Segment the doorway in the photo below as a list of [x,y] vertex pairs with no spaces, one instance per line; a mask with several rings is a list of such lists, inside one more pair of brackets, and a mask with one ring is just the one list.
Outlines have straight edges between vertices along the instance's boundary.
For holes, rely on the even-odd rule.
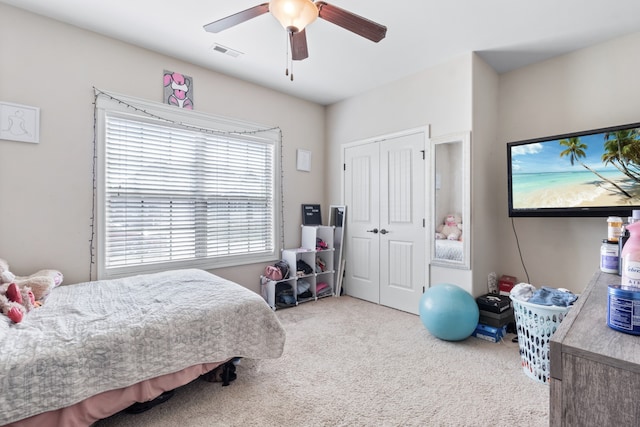
[[347,294],[365,300],[412,313],[418,314],[420,300],[424,288],[428,287],[425,227],[425,168],[427,129],[420,129],[347,145],[344,150],[344,191],[346,204],[349,208],[345,237],[346,263],[344,286]]

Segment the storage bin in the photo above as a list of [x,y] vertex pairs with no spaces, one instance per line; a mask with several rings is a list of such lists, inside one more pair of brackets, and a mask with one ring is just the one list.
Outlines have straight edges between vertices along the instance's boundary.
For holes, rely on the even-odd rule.
[[524,373],[532,379],[542,383],[548,384],[550,371],[550,352],[549,343],[551,337],[568,312],[571,307],[549,306],[534,304],[519,300],[511,296],[513,304],[515,318],[522,365]]

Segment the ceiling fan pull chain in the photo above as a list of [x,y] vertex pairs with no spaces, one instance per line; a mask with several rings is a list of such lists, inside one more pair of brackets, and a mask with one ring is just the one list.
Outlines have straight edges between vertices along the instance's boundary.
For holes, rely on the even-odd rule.
[[286,53],[285,72],[285,76],[289,76],[289,66],[288,68],[289,62],[289,43],[288,36],[287,34],[286,45]]
[[[286,63],[285,76],[290,76],[290,80],[293,81],[293,61],[292,54],[290,57],[290,42],[292,35],[292,34],[288,29],[287,33],[286,48]],[[289,68],[291,68],[291,73],[289,73]]]

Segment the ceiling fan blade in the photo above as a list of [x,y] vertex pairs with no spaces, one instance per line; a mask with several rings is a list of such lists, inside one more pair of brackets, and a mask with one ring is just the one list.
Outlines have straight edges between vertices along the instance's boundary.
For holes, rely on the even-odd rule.
[[302,60],[308,58],[308,50],[305,30],[297,32],[290,32],[290,39],[292,55],[292,60]]
[[315,4],[319,11],[319,17],[352,32],[370,40],[374,42],[378,42],[386,36],[387,27],[343,9],[329,4],[323,1],[317,1]]
[[226,17],[210,23],[204,26],[204,29],[208,32],[217,33],[224,30],[244,22],[261,15],[269,12],[269,3],[264,3],[245,10]]

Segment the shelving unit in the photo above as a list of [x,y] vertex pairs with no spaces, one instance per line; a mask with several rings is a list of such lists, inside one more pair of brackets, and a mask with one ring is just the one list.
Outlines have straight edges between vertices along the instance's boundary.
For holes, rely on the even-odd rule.
[[[266,280],[261,276],[261,287],[263,296],[273,310],[277,309],[279,305],[277,299],[276,290],[277,284],[286,284],[291,287],[292,294],[295,298],[295,305],[308,301],[312,301],[335,294],[334,243],[334,226],[310,225],[303,225],[301,229],[301,247],[282,250],[282,259],[290,265],[290,277],[279,281]],[[299,260],[310,266],[311,272],[298,271]],[[326,244],[326,248],[317,248],[317,239],[321,239]]]

